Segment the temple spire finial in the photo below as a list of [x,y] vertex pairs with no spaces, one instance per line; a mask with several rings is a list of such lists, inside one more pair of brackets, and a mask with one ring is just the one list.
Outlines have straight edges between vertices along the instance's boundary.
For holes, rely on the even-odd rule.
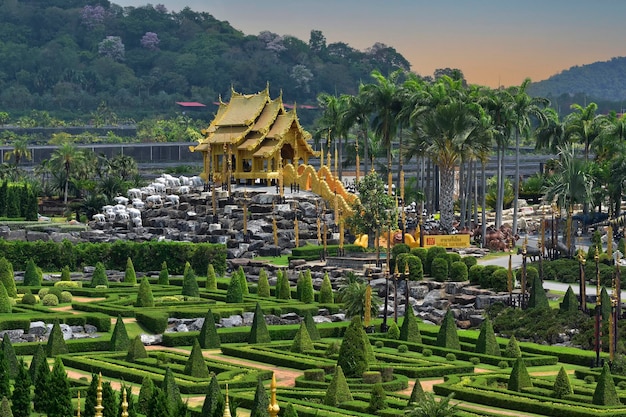
[[223,417],[231,417],[229,402],[228,385],[229,384],[226,384],[225,393],[225,401]]
[[102,378],[101,371],[98,376],[97,394],[96,399],[95,413],[95,417],[103,417],[103,412],[104,408],[102,404]]
[[268,407],[268,410],[270,417],[277,417],[280,410],[280,408],[277,402],[276,397],[276,386],[277,388],[275,373],[273,373],[272,378],[272,380],[270,386],[270,403]]

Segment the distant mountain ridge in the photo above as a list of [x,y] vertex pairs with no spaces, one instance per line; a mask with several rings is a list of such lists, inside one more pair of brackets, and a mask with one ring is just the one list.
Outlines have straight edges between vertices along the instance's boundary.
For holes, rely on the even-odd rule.
[[542,81],[532,83],[528,89],[529,93],[535,96],[552,97],[558,97],[564,95],[571,95],[584,94],[591,100],[602,100],[618,102],[626,99],[626,57],[615,57],[607,61],[601,61],[579,66],[574,66]]

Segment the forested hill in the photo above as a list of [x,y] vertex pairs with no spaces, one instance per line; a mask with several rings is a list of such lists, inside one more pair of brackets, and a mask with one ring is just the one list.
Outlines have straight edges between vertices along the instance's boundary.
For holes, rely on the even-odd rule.
[[0,110],[15,115],[27,113],[34,109],[47,111],[58,117],[75,119],[86,117],[103,103],[120,117],[137,118],[176,111],[175,101],[197,101],[210,104],[221,97],[229,99],[231,86],[241,93],[252,93],[264,89],[269,81],[272,98],[283,92],[284,102],[315,105],[318,93],[356,93],[360,81],[369,82],[371,70],[378,69],[385,75],[397,68],[409,69],[409,62],[393,48],[382,44],[376,44],[364,51],[356,50],[343,42],[327,44],[322,32],[312,31],[308,41],[278,34],[282,28],[271,28],[257,36],[248,36],[206,12],[196,12],[188,8],[176,13],[170,12],[162,6],[122,7],[104,0],[0,0]]
[[550,97],[558,97],[564,95],[574,95],[582,93],[590,100],[600,100],[618,102],[626,100],[626,57],[616,57],[607,61],[572,67],[543,81],[532,83],[528,89],[529,93],[537,96]]

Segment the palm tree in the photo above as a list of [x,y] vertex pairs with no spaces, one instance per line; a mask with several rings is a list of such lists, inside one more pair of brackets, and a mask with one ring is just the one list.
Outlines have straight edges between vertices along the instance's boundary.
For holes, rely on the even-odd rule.
[[51,162],[59,165],[63,170],[65,175],[64,178],[64,203],[67,207],[69,184],[71,180],[71,172],[74,165],[80,161],[82,153],[78,147],[73,142],[63,142],[53,153],[51,160]]
[[454,416],[457,410],[456,405],[451,404],[454,394],[452,394],[438,401],[433,393],[425,392],[425,398],[418,403],[415,408],[407,412],[406,417],[450,417]]
[[535,148],[538,150],[545,149],[556,154],[558,152],[558,148],[563,146],[565,143],[565,136],[564,125],[559,120],[559,116],[555,109],[549,107],[543,110],[545,121],[544,125],[540,126],[536,132],[536,144]]
[[[391,151],[392,143],[396,135],[398,124],[396,119],[401,107],[401,102],[398,95],[400,77],[405,72],[401,70],[394,71],[387,79],[380,72],[375,70],[371,74],[377,83],[373,84],[367,84],[362,88],[365,98],[369,104],[372,115],[371,120],[373,131],[382,141],[382,146],[386,149],[387,157],[387,174],[390,175],[392,166],[392,155]],[[390,195],[392,191],[391,186],[388,191]]]
[[[348,273],[339,286],[338,292],[341,302],[343,302],[346,317],[351,317],[358,316],[362,318],[364,317],[366,303],[365,302],[367,286],[368,284],[361,278],[352,273]],[[382,301],[381,301],[380,297],[373,293],[371,296],[371,304],[370,313],[374,316],[378,315],[379,307]]]
[[[325,93],[318,95],[318,101],[319,105],[323,110],[322,116],[318,119],[317,123],[318,127],[314,135],[314,139],[318,142],[322,137],[327,136],[327,152],[331,152],[330,146],[337,140],[338,151],[338,176],[342,180],[342,167],[339,163],[342,159],[342,137],[345,132],[344,128],[345,124],[342,119],[347,99],[345,96],[339,97]],[[328,168],[332,170],[331,166]]]
[[343,120],[343,130],[347,132],[354,126],[357,126],[357,141],[358,143],[361,137],[363,145],[362,144],[365,173],[369,173],[369,156],[368,129],[370,110],[363,92],[363,84],[360,84],[358,95],[350,96],[346,96],[346,104],[342,118]]
[[515,134],[516,151],[514,194],[514,205],[512,231],[515,235],[517,232],[517,219],[519,208],[518,204],[520,183],[520,163],[519,159],[520,153],[520,136],[523,135],[527,140],[531,133],[531,118],[536,119],[541,127],[546,121],[546,117],[542,110],[550,103],[547,99],[536,97],[532,97],[525,91],[530,83],[530,78],[526,78],[519,87],[514,88],[512,115],[513,115],[513,123]]
[[13,149],[5,153],[5,160],[14,159],[15,164],[14,164],[16,179],[18,175],[19,165],[21,160],[24,159],[30,160],[32,155],[31,151],[28,147],[28,142],[24,137],[19,137],[14,140],[13,145]]
[[567,116],[565,120],[565,138],[570,141],[578,141],[584,145],[584,150],[585,160],[588,161],[590,146],[601,134],[606,124],[606,118],[602,115],[596,115],[597,103],[591,103],[584,108],[578,104],[573,104],[571,107],[574,111]]

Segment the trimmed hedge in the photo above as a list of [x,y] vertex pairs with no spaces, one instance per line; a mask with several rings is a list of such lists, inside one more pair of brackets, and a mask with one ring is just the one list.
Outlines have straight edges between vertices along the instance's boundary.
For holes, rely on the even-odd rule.
[[[321,252],[324,250],[323,246],[310,245],[307,245],[292,249],[292,255],[288,257],[291,259],[319,260]],[[352,244],[344,245],[344,249],[345,253],[365,252],[365,248],[357,245]],[[327,252],[328,256],[337,256],[339,245],[327,245]]]

